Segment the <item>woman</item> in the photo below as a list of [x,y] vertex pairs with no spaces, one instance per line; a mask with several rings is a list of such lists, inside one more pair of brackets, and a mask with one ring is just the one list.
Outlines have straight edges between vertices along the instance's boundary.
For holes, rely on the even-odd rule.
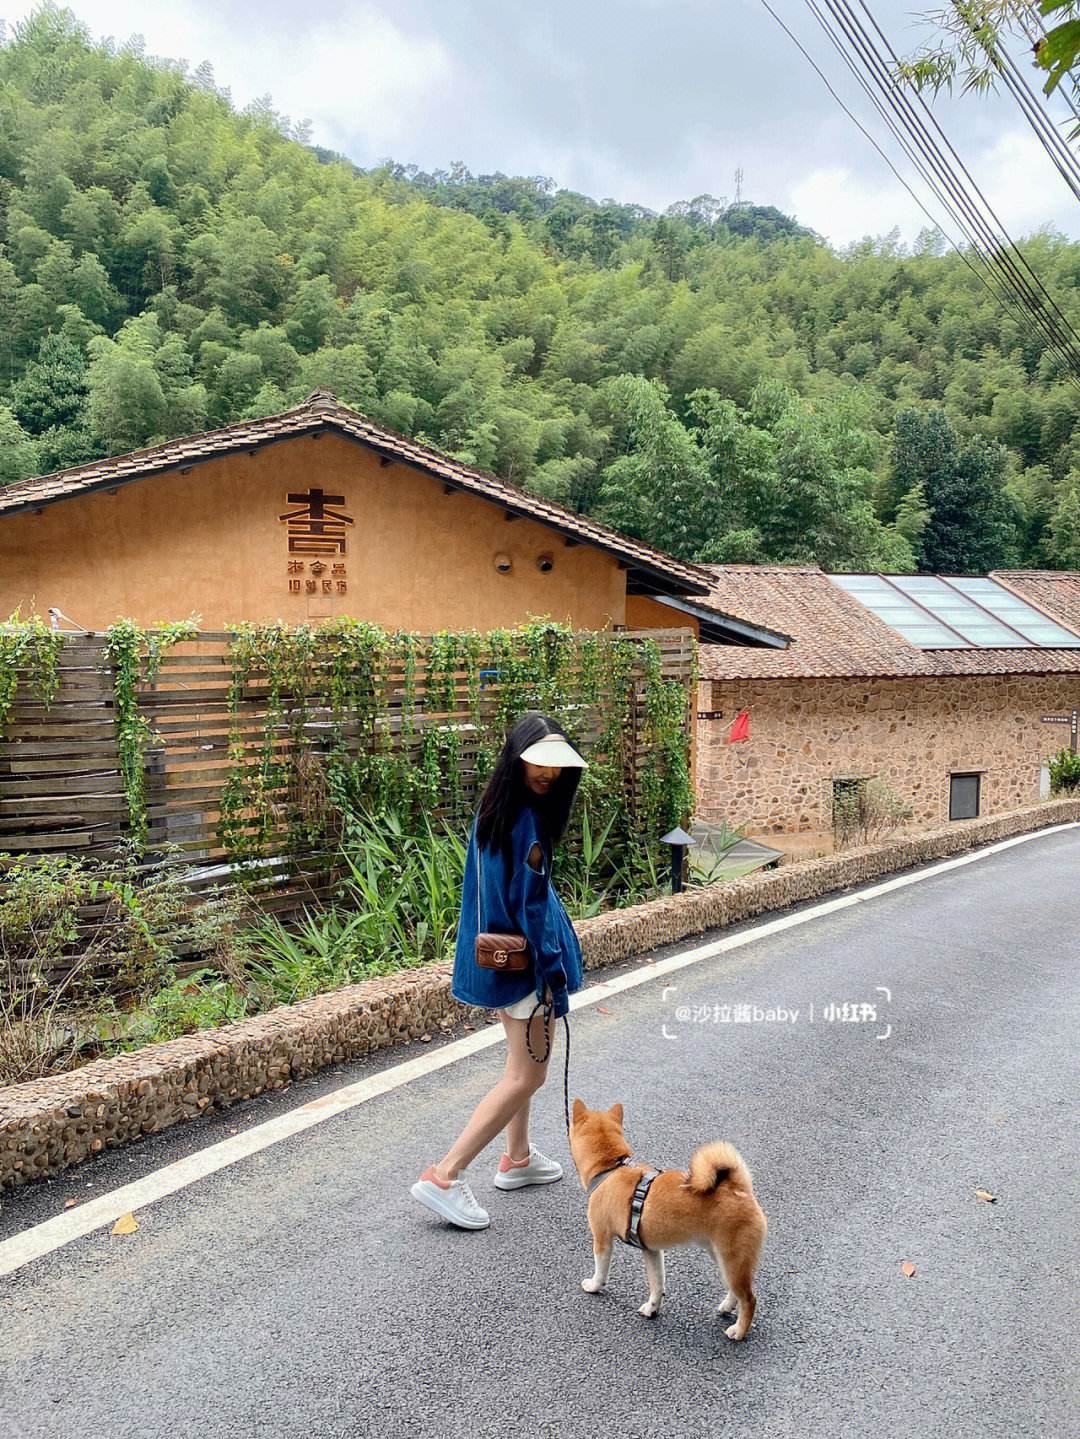
[[[491,1221],[460,1174],[503,1128],[507,1142],[493,1182],[506,1191],[562,1178],[563,1168],[529,1143],[529,1101],[547,1077],[547,1060],[535,1061],[530,1053],[549,1053],[556,1019],[568,1011],[570,994],[582,985],[581,951],[576,933],[549,880],[553,850],[565,830],[585,762],[574,750],[561,727],[549,717],[530,711],[511,730],[481,800],[467,851],[451,993],[462,1003],[496,1010],[506,1033],[508,1054],[504,1075],[477,1106],[461,1134],[440,1161],[428,1165],[410,1191],[416,1199],[452,1223],[467,1229],[484,1229]],[[476,935],[481,931],[524,934],[533,960],[529,970],[508,973],[480,967],[475,960]]]

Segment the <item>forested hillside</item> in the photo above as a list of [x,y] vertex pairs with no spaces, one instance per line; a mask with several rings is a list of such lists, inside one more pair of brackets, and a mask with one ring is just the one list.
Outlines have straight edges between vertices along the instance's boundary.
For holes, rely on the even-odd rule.
[[[238,115],[205,66],[194,72],[95,45],[69,13],[46,8],[0,48],[0,483],[235,419],[277,412],[322,385],[376,420],[692,559],[813,560],[834,568],[981,570],[1000,563],[1080,566],[1080,394],[935,236],[908,253],[889,240],[837,254],[776,209],[720,206],[704,197],[663,215],[559,192],[545,182],[422,173],[388,164],[367,174],[290,136],[267,104]],[[1040,235],[1026,245],[1034,265],[1080,327],[1080,245]]]

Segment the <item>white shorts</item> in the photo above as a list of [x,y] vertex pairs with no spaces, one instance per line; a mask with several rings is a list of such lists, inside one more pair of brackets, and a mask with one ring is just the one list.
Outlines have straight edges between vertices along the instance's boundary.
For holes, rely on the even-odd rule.
[[512,1005],[503,1008],[503,1012],[514,1018],[527,1021],[537,1003],[535,992],[531,992],[523,998]]

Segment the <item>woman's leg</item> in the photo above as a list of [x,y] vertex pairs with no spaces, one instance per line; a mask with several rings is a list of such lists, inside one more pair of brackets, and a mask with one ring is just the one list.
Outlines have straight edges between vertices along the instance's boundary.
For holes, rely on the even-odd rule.
[[[529,1120],[532,1094],[530,1094],[519,1108],[511,1117],[506,1126],[506,1152],[512,1160],[520,1160],[528,1157],[530,1152],[529,1135]],[[533,1051],[538,1053],[543,1052],[546,1046],[550,1057],[550,1032],[546,1038],[542,1015],[538,1013],[532,1016],[533,1029],[531,1035]],[[542,1068],[546,1077],[547,1063],[540,1066],[530,1059],[533,1068]]]
[[506,1126],[506,1154],[513,1160],[520,1160],[528,1157],[530,1152],[529,1129],[529,1122],[531,1099],[531,1094],[512,1116]]
[[[503,1076],[479,1103],[459,1137],[435,1167],[435,1176],[444,1181],[453,1180],[502,1129],[508,1129],[508,1141],[518,1142],[524,1134],[527,1151],[528,1110],[532,1095],[543,1085],[548,1069],[547,1062],[539,1064],[530,1057],[526,1042],[527,1021],[512,1018],[500,1012],[507,1040],[507,1060]],[[534,1051],[542,1053],[545,1046],[545,1027],[542,1013],[532,1019],[532,1043]],[[512,1137],[509,1129],[514,1122],[519,1126]],[[553,1017],[549,1023],[552,1036],[555,1024]]]

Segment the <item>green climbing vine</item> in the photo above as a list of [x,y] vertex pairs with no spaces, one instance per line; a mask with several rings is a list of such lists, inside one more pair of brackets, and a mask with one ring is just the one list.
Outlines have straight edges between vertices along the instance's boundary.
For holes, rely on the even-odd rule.
[[677,825],[685,825],[692,809],[693,797],[690,775],[688,745],[684,739],[689,727],[689,695],[682,682],[663,680],[661,651],[655,640],[647,639],[639,645],[643,674],[643,698],[645,717],[644,750],[640,781],[639,808],[643,827],[647,833],[662,833]]
[[[581,780],[577,830],[566,837],[567,852],[576,853],[583,823],[614,854],[633,855],[692,813],[688,725],[691,687],[684,676],[665,678],[658,643],[613,632],[575,632],[546,618],[513,629],[442,631],[429,638],[344,617],[321,625],[243,624],[233,633],[228,654],[228,764],[220,800],[219,838],[242,872],[266,857],[299,858],[346,839],[357,815],[390,808],[407,820],[436,815],[460,821],[490,774],[508,728],[529,708],[552,714],[591,761]],[[145,628],[126,618],[107,630],[100,660],[112,683],[119,762],[134,847],[141,853],[147,844],[146,751],[160,741],[140,703],[140,691],[154,682],[172,645],[198,636],[196,620]],[[64,636],[37,618],[15,616],[0,626],[0,734],[20,685],[48,706],[57,693]]]
[[[342,618],[319,626],[244,625],[231,642],[229,771],[221,801],[221,841],[240,867],[284,849],[298,856],[347,837],[355,816],[389,807],[407,820],[438,815],[451,822],[460,820],[490,773],[507,730],[526,709],[539,709],[555,717],[591,759],[582,781],[582,805],[593,835],[606,831],[612,850],[649,842],[690,814],[688,688],[681,679],[665,679],[657,644],[609,632],[576,632],[544,618],[514,629],[445,631],[426,637]],[[636,752],[635,734],[645,738],[644,757]]]
[[128,809],[131,841],[138,854],[145,850],[148,828],[145,789],[145,752],[159,738],[140,709],[138,686],[154,683],[169,649],[179,641],[198,637],[198,625],[195,620],[166,624],[145,630],[132,620],[124,619],[112,625],[106,633],[101,656],[102,667],[111,675],[115,708],[115,726],[121,776]]
[[51,705],[59,685],[59,663],[63,645],[63,635],[52,628],[36,615],[23,619],[17,610],[7,621],[0,623],[0,735],[2,735],[20,683],[26,691],[47,707]]

